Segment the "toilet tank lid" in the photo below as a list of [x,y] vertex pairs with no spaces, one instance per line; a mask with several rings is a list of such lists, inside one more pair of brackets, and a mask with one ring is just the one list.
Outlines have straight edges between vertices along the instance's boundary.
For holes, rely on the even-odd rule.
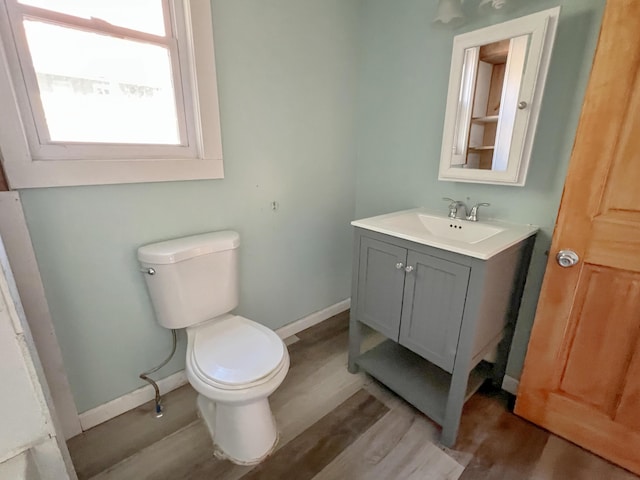
[[156,264],[170,264],[180,262],[198,256],[238,248],[239,244],[239,233],[232,231],[219,231],[175,239],[142,246],[138,250],[138,260],[145,263]]

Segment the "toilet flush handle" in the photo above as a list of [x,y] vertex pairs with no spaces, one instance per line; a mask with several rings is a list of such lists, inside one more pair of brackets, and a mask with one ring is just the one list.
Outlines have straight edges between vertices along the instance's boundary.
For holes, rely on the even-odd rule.
[[146,274],[151,275],[155,275],[156,273],[155,269],[151,268],[143,268],[139,270]]

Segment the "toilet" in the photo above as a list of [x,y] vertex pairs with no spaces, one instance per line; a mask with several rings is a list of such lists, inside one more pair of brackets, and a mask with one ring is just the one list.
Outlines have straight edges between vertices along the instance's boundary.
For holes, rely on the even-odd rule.
[[181,238],[143,246],[138,249],[138,259],[145,274],[145,279],[157,319],[161,326],[172,329],[186,328],[187,338],[186,371],[189,382],[198,393],[197,404],[199,412],[212,437],[216,456],[244,465],[258,464],[274,450],[278,440],[278,435],[268,398],[282,383],[289,369],[289,355],[286,347],[278,335],[268,328],[249,319],[230,313],[238,304],[238,260],[239,234],[232,231],[221,231]]

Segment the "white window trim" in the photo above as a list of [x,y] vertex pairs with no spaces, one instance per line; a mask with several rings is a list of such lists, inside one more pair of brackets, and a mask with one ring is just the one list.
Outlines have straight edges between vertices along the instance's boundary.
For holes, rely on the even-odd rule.
[[[190,78],[184,78],[193,96],[193,112],[186,108],[187,114],[193,116],[195,126],[193,137],[196,148],[196,158],[181,158],[177,155],[168,158],[102,159],[83,158],[79,159],[50,158],[42,160],[32,153],[20,106],[21,99],[17,91],[24,84],[14,84],[11,74],[16,64],[17,56],[9,60],[10,55],[16,55],[13,43],[6,42],[11,29],[5,9],[0,16],[0,101],[3,109],[0,118],[0,150],[8,182],[12,189],[43,187],[172,181],[224,178],[219,110],[210,2],[198,0],[171,0],[172,6],[183,15],[186,28],[186,44],[183,48],[189,58],[180,58],[187,63]],[[0,8],[6,9],[4,2],[0,0]]]
[[[120,159],[197,158],[196,123],[193,107],[191,76],[188,59],[180,59],[180,53],[189,51],[189,43],[185,29],[184,11],[174,2],[162,0],[164,9],[169,13],[165,17],[166,36],[159,36],[72,16],[27,5],[20,5],[8,13],[12,27],[17,55],[13,55],[10,48],[7,53],[11,71],[15,80],[16,92],[33,160],[67,160]],[[30,54],[24,29],[21,20],[23,14],[48,23],[68,26],[76,30],[86,30],[148,43],[166,48],[170,53],[177,117],[181,142],[177,145],[159,145],[76,142],[51,142],[43,108],[40,99],[38,81],[32,64],[28,61]],[[9,3],[17,4],[19,0],[9,0]]]

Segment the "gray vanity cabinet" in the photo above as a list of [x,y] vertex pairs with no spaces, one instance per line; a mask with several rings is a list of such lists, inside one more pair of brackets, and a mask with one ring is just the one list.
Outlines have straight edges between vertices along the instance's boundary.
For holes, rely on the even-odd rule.
[[[443,427],[441,441],[445,446],[454,446],[464,403],[488,377],[501,383],[536,233],[485,260],[451,252],[362,228],[355,228],[354,260],[349,339],[349,371],[354,373],[362,369],[397,393]],[[389,338],[366,352],[361,352],[364,323]],[[499,352],[494,364],[482,360],[497,347]]]
[[358,309],[361,321],[394,341],[398,341],[399,334],[405,275],[404,266],[406,262],[407,250],[387,243],[366,237],[362,239],[360,252],[358,277],[362,279],[358,286]]
[[361,240],[359,257],[357,306],[360,321],[447,371],[452,372],[458,340],[469,276],[469,267],[363,236]]
[[470,267],[414,251],[408,251],[406,265],[412,269],[406,275],[404,290],[403,307],[400,328],[399,343],[429,361],[448,372],[452,371],[454,364],[468,284]]

